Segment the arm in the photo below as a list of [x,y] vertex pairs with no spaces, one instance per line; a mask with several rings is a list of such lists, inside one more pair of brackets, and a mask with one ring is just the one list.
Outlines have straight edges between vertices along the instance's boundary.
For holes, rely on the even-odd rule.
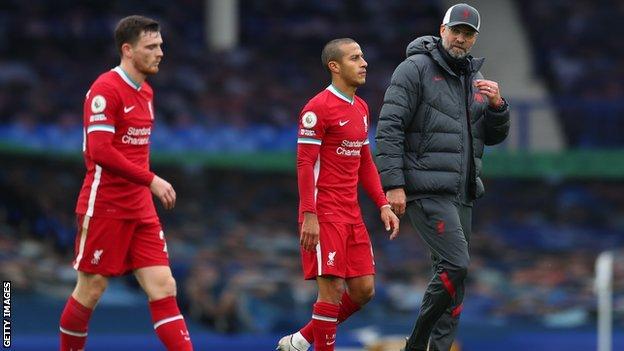
[[485,145],[495,145],[501,143],[508,135],[510,127],[510,110],[506,100],[502,98],[499,85],[497,82],[483,79],[477,79],[475,82],[475,86],[479,89],[479,93],[484,95],[488,98],[489,104],[484,117],[484,124],[485,128],[484,133],[484,141]]
[[155,174],[131,162],[120,152],[112,145],[113,137],[113,132],[97,130],[96,126],[90,126],[87,136],[88,151],[89,155],[93,161],[104,169],[127,180],[140,185],[149,186],[154,178]]
[[509,132],[510,126],[510,111],[509,106],[505,104],[503,110],[497,110],[490,107],[486,110],[484,123],[485,127],[485,137],[484,141],[485,145],[495,145],[500,143],[505,140]]
[[297,164],[298,190],[301,204],[300,211],[303,212],[316,213],[316,203],[315,194],[316,182],[314,168],[316,162],[320,151],[320,145],[299,143],[297,149]]
[[391,240],[395,238],[398,234],[399,228],[399,219],[392,211],[383,191],[377,169],[373,161],[370,145],[366,143],[361,150],[360,166],[358,172],[359,181],[369,196],[375,203],[381,212],[381,218],[386,230],[388,231],[392,230],[390,237]]
[[315,166],[320,150],[320,145],[299,143],[297,149],[297,164],[298,186],[300,201],[300,211],[303,212],[304,219],[301,227],[300,240],[300,245],[306,250],[313,251],[318,242],[320,230],[318,219],[316,212],[316,202],[315,195],[318,173],[315,174]]
[[358,178],[359,176],[359,182],[379,209],[383,206],[389,206],[382,188],[377,169],[373,161],[369,143],[362,146],[360,164]]
[[298,186],[300,201],[300,207],[299,211],[303,213],[303,222],[301,227],[300,240],[300,245],[306,250],[313,251],[318,242],[320,229],[318,219],[316,212],[316,184],[319,174],[319,170],[317,162],[324,133],[324,125],[318,114],[320,108],[312,108],[306,104],[300,116],[299,121],[297,148],[297,164]]
[[419,72],[414,62],[407,60],[399,65],[394,72],[389,86],[385,93],[383,105],[381,109],[376,136],[377,150],[376,159],[383,188],[387,190],[404,187],[405,183],[403,168],[405,133],[406,126],[410,125],[420,103],[420,81]]

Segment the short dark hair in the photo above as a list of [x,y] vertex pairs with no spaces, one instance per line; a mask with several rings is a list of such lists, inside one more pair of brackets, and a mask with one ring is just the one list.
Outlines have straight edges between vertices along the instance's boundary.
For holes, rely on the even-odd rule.
[[117,49],[121,55],[121,48],[124,43],[128,43],[132,45],[136,44],[140,38],[141,34],[144,32],[160,32],[160,25],[156,20],[146,17],[137,15],[133,15],[121,19],[117,25],[114,32],[115,42]]
[[350,38],[340,38],[338,39],[334,39],[328,42],[324,47],[322,51],[321,58],[322,63],[325,68],[330,72],[328,65],[330,61],[339,61],[344,54],[339,47],[344,44],[356,43],[356,41]]

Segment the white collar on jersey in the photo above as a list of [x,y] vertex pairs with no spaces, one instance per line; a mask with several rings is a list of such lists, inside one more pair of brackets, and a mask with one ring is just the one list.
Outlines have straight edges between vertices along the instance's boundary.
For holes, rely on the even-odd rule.
[[352,106],[354,103],[354,99],[350,99],[347,95],[343,93],[331,84],[326,88],[326,89],[333,93],[335,95],[339,98],[351,104]]
[[117,66],[111,70],[115,72],[122,78],[125,82],[134,89],[138,91],[141,89],[141,86],[130,77],[120,66]]

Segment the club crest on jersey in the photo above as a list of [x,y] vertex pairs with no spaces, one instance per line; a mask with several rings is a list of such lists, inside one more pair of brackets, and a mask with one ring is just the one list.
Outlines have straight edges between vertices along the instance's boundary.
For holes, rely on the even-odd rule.
[[333,251],[328,253],[328,258],[327,265],[330,266],[334,266],[334,262],[336,253],[336,251]]
[[95,250],[93,256],[92,261],[91,259],[91,264],[96,265],[98,265],[100,261],[101,257],[103,253],[103,249],[98,249],[100,250]]
[[312,128],[316,125],[317,121],[317,117],[315,113],[311,111],[307,111],[309,112],[304,113],[302,117],[302,125],[306,128]]
[[92,100],[91,105],[91,109],[94,114],[100,113],[104,111],[106,107],[106,99],[101,95],[96,95]]

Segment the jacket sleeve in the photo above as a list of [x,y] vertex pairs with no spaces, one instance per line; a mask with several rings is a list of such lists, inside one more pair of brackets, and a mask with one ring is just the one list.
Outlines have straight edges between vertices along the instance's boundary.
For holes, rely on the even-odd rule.
[[411,124],[421,100],[420,91],[420,75],[415,63],[410,60],[405,60],[396,69],[392,76],[390,84],[386,91],[380,115],[375,138],[376,142],[376,160],[383,188],[387,190],[394,188],[404,187],[405,183],[404,172],[404,159],[405,128]]
[[485,136],[484,141],[485,145],[495,145],[500,143],[505,140],[509,132],[510,126],[510,109],[508,104],[505,109],[501,111],[496,111],[490,108],[486,109],[484,122],[485,128]]

